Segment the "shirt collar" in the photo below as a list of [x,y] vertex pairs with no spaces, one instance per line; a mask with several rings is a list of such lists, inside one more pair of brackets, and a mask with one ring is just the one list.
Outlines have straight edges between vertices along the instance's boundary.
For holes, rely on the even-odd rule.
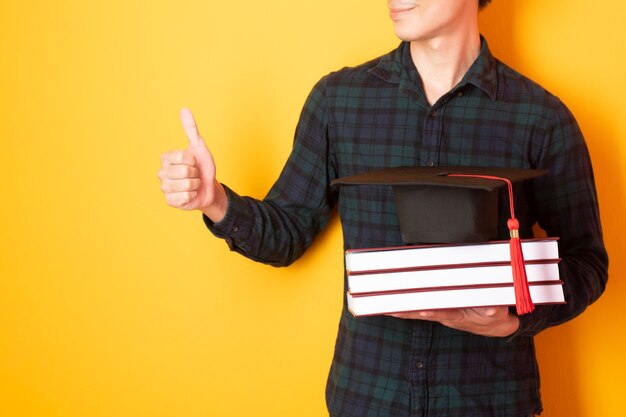
[[[371,73],[388,82],[400,84],[401,88],[405,88],[422,90],[422,86],[421,79],[412,60],[410,52],[410,46],[408,42],[402,42],[398,48],[381,58],[376,66],[370,70]],[[479,88],[487,94],[492,100],[496,100],[497,96],[497,61],[490,51],[486,40],[481,35],[481,47],[479,55],[454,90],[467,84],[471,84]]]

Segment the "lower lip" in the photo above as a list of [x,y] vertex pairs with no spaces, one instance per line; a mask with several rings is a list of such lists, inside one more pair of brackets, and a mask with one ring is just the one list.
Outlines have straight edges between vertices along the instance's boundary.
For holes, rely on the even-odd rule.
[[398,19],[408,12],[412,11],[415,8],[413,7],[409,8],[406,8],[390,9],[389,15],[392,20],[396,20]]

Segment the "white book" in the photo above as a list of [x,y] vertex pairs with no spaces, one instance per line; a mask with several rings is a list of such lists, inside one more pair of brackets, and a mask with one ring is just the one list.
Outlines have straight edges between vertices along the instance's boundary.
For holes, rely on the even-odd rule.
[[[486,243],[470,244],[459,244],[429,245],[347,250],[345,256],[347,274],[358,272],[390,270],[400,270],[408,268],[446,266],[456,266],[483,264],[491,264],[495,262],[510,262],[510,246],[509,241],[494,241]],[[525,261],[542,260],[557,260],[559,256],[558,251],[557,238],[548,238],[544,239],[536,239],[522,240],[522,250]]]
[[[513,273],[510,263],[483,265],[469,267],[465,266],[456,268],[438,267],[434,268],[430,267],[418,268],[400,271],[369,273],[348,274],[348,282],[349,290],[352,295],[367,293],[430,288],[437,287],[454,287],[481,284],[513,284]],[[559,281],[560,277],[558,261],[536,261],[537,263],[525,263],[528,283],[547,281]]]
[[[348,308],[354,316],[365,316],[424,310],[496,306],[515,306],[515,294],[513,285],[502,286],[468,287],[460,289],[453,289],[426,291],[413,291],[366,295],[352,295],[349,291],[347,295]],[[531,297],[535,305],[544,304],[561,304],[565,302],[564,297],[562,281],[548,283],[536,283],[529,286]]]

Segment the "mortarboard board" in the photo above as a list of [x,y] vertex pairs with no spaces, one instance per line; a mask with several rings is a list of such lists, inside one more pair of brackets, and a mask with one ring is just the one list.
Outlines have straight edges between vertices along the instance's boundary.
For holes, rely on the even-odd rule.
[[533,307],[528,290],[524,263],[518,231],[519,225],[514,213],[512,183],[520,182],[545,175],[547,170],[504,168],[467,167],[396,167],[333,180],[332,185],[348,186],[369,185],[384,185],[393,187],[394,199],[402,238],[405,244],[426,243],[469,243],[490,241],[497,238],[498,212],[498,190],[508,184],[509,201],[511,214],[508,224],[511,235],[511,262],[513,267],[518,313],[522,314],[532,311]]

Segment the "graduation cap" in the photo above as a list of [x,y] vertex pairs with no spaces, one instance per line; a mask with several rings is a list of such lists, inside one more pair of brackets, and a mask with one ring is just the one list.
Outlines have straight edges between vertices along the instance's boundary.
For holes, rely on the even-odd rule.
[[367,185],[381,185],[392,186],[401,234],[405,244],[424,243],[475,243],[498,239],[498,192],[503,186],[508,186],[509,201],[511,216],[507,223],[510,233],[511,260],[518,315],[533,311],[534,307],[530,298],[519,234],[519,224],[515,216],[512,184],[539,177],[546,174],[547,170],[504,168],[467,167],[396,167],[333,180],[332,185],[350,186]]

